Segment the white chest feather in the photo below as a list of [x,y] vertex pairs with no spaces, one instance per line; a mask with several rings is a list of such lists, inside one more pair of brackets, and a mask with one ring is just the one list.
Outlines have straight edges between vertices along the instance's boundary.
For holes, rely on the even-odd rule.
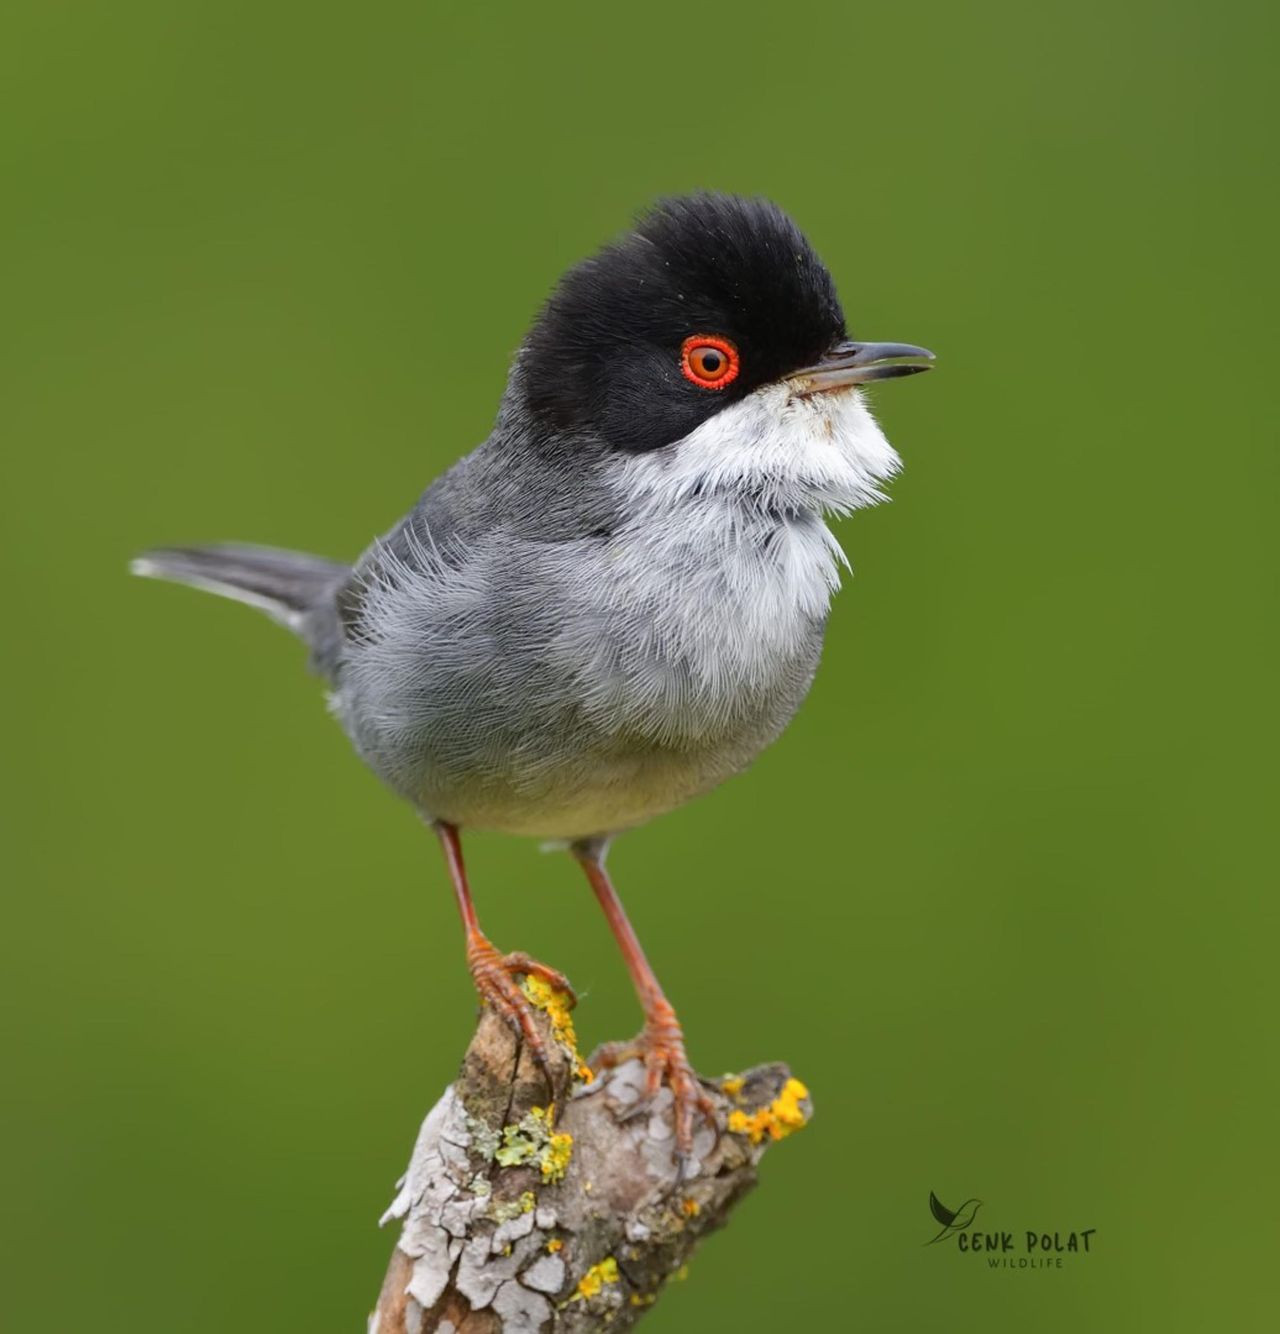
[[598,588],[605,591],[610,629],[584,678],[592,682],[593,713],[645,714],[665,732],[698,733],[716,728],[742,704],[776,690],[794,691],[816,659],[822,624],[846,558],[822,518],[884,499],[878,485],[897,471],[899,460],[856,392],[792,399],[784,386],[769,386],[721,412],[669,449],[618,460],[611,480],[628,518],[606,545]]
[[770,385],[722,411],[669,449],[623,459],[612,479],[631,519],[617,537],[618,572],[633,589],[643,582],[672,634],[706,642],[703,654],[710,670],[739,670],[750,680],[826,612],[846,557],[823,521],[824,513],[838,514],[885,499],[879,484],[896,474],[901,463],[856,391],[796,398],[782,385]]

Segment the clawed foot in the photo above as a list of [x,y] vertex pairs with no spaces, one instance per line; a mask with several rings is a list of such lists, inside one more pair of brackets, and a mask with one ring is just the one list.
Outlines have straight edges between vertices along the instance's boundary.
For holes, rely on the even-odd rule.
[[711,1124],[715,1123],[715,1106],[702,1088],[686,1054],[681,1027],[670,1004],[663,999],[652,1006],[647,1017],[644,1031],[632,1042],[604,1044],[594,1055],[593,1064],[604,1069],[612,1068],[634,1058],[642,1060],[646,1071],[646,1096],[636,1110],[643,1111],[657,1095],[664,1081],[670,1088],[674,1099],[675,1132],[677,1153],[683,1164],[692,1156],[695,1112],[700,1112]]
[[467,942],[467,963],[479,994],[525,1043],[547,1079],[549,1089],[554,1090],[549,1047],[533,1017],[535,1008],[519,985],[517,978],[522,975],[536,977],[567,997],[570,1006],[576,1004],[576,995],[566,978],[559,972],[520,952],[502,954],[483,936],[476,932]]

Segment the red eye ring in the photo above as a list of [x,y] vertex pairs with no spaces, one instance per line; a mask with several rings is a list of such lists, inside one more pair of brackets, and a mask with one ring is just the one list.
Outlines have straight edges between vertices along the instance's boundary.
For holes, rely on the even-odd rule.
[[738,376],[740,369],[739,353],[733,342],[719,335],[699,334],[684,339],[681,351],[681,369],[684,377],[702,389],[717,390],[725,388]]

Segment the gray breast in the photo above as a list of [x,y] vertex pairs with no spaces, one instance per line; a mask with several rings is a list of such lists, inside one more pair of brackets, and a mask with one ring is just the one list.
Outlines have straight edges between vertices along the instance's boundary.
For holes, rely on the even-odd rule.
[[440,544],[430,534],[399,534],[396,549],[384,548],[373,577],[366,573],[359,623],[344,653],[335,695],[335,708],[362,755],[385,780],[432,817],[560,839],[624,829],[682,803],[744,768],[786,725],[809,687],[820,652],[826,600],[797,595],[796,581],[828,580],[831,555],[826,533],[817,517],[753,518],[749,525],[710,500],[704,509],[663,522],[624,520],[560,540],[537,540],[508,522]]

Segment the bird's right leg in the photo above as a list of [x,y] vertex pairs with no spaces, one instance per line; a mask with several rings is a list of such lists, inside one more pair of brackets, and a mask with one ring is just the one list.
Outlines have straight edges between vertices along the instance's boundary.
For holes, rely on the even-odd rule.
[[631,1043],[607,1043],[597,1054],[597,1064],[607,1069],[635,1056],[643,1060],[646,1070],[646,1097],[651,1102],[665,1081],[673,1093],[676,1147],[683,1164],[692,1156],[695,1114],[700,1114],[714,1125],[715,1111],[687,1057],[682,1028],[647,959],[605,867],[606,840],[590,839],[573,844],[571,850],[584,870],[623,955],[644,1011],[645,1025],[641,1035]]
[[503,954],[489,941],[480,928],[468,884],[458,828],[450,823],[439,821],[432,823],[442,846],[465,932],[467,965],[481,998],[491,1006],[526,1043],[553,1088],[549,1049],[533,1019],[533,1006],[516,979],[521,975],[538,977],[553,989],[566,995],[570,1005],[576,1004],[576,996],[566,978],[559,972],[521,952]]

